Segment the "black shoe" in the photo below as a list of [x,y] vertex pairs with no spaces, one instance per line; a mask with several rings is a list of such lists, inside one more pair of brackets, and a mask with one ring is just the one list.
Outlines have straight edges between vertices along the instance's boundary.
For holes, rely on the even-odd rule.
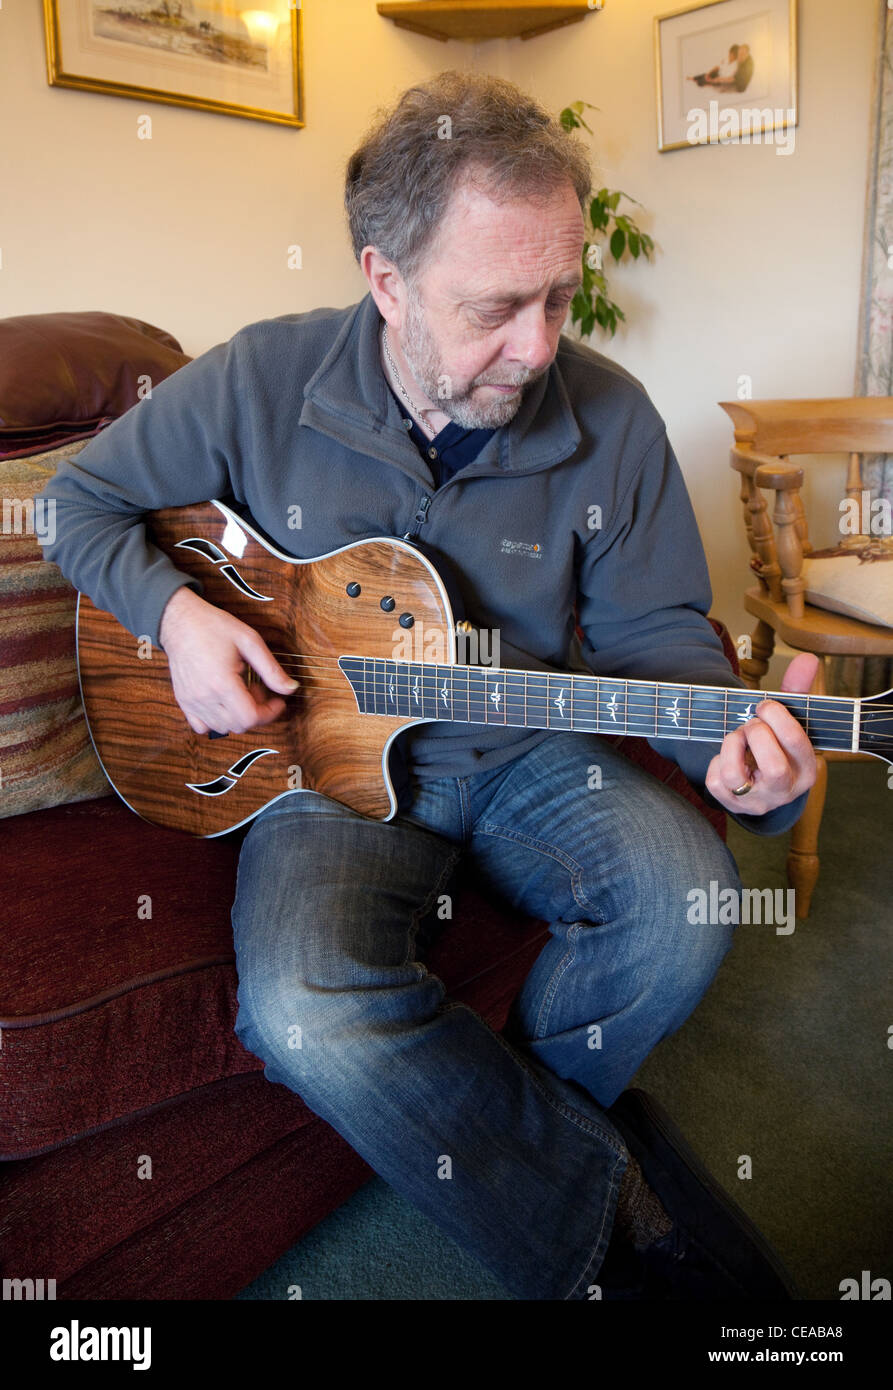
[[638,1088],[625,1091],[606,1113],[619,1130],[631,1155],[640,1165],[645,1181],[657,1196],[673,1225],[669,1233],[638,1251],[630,1241],[613,1235],[597,1278],[604,1299],[740,1299],[791,1300],[800,1296],[777,1256],[747,1216],[720,1187],[688,1145],[678,1129],[654,1098]]

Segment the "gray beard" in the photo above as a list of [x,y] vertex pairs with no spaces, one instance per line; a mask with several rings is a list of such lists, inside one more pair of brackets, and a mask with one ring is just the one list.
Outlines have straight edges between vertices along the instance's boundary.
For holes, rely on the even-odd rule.
[[473,380],[463,392],[456,391],[444,369],[437,346],[429,332],[420,298],[410,290],[407,322],[401,341],[402,353],[416,380],[429,399],[445,415],[464,429],[494,429],[510,423],[520,408],[526,388],[546,372],[549,367],[535,374],[516,372],[512,377],[499,379],[500,383],[508,385],[521,384],[523,389],[516,395],[503,397],[499,396],[487,401],[474,400],[473,395],[479,382]]

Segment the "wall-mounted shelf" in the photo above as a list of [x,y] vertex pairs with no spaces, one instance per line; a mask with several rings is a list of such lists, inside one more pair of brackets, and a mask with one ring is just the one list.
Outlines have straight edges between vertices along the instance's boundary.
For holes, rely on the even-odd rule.
[[581,21],[589,14],[598,12],[602,4],[590,4],[590,0],[451,0],[383,0],[377,6],[379,13],[401,27],[445,42],[451,39],[481,40],[518,37],[528,39],[560,27]]

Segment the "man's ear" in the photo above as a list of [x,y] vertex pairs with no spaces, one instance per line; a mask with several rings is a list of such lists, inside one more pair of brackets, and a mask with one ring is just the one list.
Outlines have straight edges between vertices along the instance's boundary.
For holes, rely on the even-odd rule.
[[382,316],[395,332],[399,332],[404,324],[408,297],[405,283],[397,267],[372,245],[363,248],[360,259],[360,266],[368,282],[371,293]]

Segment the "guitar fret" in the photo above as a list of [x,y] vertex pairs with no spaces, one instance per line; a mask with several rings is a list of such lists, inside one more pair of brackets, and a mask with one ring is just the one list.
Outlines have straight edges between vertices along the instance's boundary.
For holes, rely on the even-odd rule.
[[359,712],[394,718],[561,730],[586,731],[610,735],[720,743],[727,732],[744,726],[756,716],[756,708],[763,699],[778,699],[799,723],[816,748],[859,752],[870,736],[863,730],[863,707],[870,703],[847,698],[782,692],[757,692],[745,687],[701,686],[569,673],[503,669],[460,663],[445,665],[375,657],[339,657],[339,668],[351,683]]

